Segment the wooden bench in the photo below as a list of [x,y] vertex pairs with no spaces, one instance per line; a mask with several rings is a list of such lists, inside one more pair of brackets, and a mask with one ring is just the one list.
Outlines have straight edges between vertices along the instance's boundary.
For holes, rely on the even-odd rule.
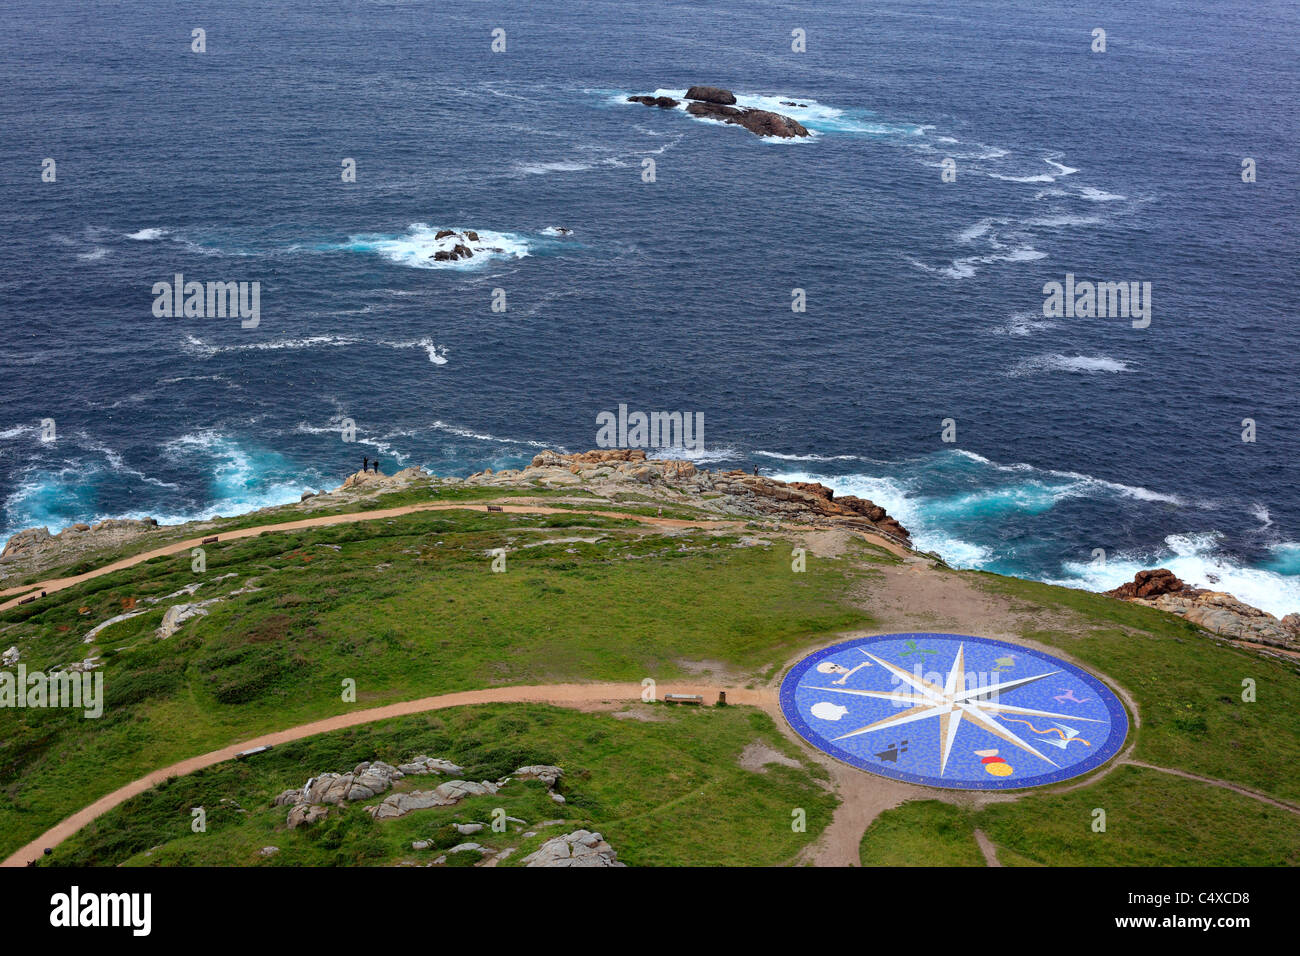
[[703,697],[699,695],[669,694],[665,694],[663,698],[665,704],[679,704],[699,706],[703,704]]
[[218,536],[215,535],[202,539],[201,544],[209,544],[218,542]]
[[486,507],[488,512],[503,512],[502,506],[488,504]]

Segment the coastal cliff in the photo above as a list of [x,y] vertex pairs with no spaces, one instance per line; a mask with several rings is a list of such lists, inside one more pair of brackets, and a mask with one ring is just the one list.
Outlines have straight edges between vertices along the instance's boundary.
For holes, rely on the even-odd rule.
[[1258,644],[1300,652],[1300,613],[1287,614],[1281,619],[1245,603],[1228,593],[1192,587],[1182,581],[1167,568],[1138,571],[1133,581],[1105,593],[1109,596],[1173,613],[1214,634],[1253,644]]
[[[739,470],[709,471],[687,460],[650,458],[642,449],[607,449],[577,453],[541,452],[523,469],[485,470],[463,477],[433,475],[416,466],[389,475],[371,471],[353,473],[332,491],[304,491],[300,502],[239,516],[245,522],[256,515],[279,516],[352,508],[396,494],[452,488],[557,491],[571,490],[585,501],[602,500],[611,506],[634,498],[661,509],[676,505],[723,517],[868,533],[912,552],[912,534],[894,517],[872,500],[840,494],[820,483],[785,481]],[[154,541],[160,545],[179,538],[218,531],[234,519],[214,518],[178,526],[159,526],[154,519],[113,519],[90,525],[76,524],[55,535],[46,528],[30,528],[11,537],[0,554],[0,587],[19,593],[12,585],[57,568],[78,572],[99,558]],[[1300,653],[1300,613],[1278,618],[1222,592],[1189,587],[1165,568],[1139,572],[1135,581],[1106,593],[1110,596],[1173,613],[1214,635],[1291,654]]]

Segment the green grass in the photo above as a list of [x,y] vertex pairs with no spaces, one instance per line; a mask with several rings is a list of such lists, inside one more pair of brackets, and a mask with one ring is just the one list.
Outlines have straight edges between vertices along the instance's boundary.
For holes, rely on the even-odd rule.
[[[1089,786],[1060,793],[1031,793],[1014,802],[996,803],[974,812],[936,801],[911,801],[881,815],[868,830],[862,845],[863,865],[901,865],[905,861],[925,863],[929,853],[935,865],[956,864],[974,844],[973,829],[981,829],[994,844],[999,862],[1007,866],[1300,866],[1300,816],[1225,789],[1144,768],[1123,765]],[[1093,832],[1094,810],[1105,811],[1105,832]]]
[[[178,760],[258,735],[355,709],[470,688],[570,681],[697,680],[725,672],[730,683],[756,685],[777,679],[787,661],[850,630],[869,627],[882,567],[899,559],[865,542],[854,542],[838,560],[809,556],[807,574],[791,574],[788,544],[740,545],[747,533],[661,532],[634,521],[581,514],[507,515],[477,511],[430,512],[208,545],[207,572],[196,577],[187,554],[155,559],[0,614],[0,647],[17,642],[29,669],[47,668],[86,657],[85,632],[131,605],[151,609],[104,631],[94,645],[104,660],[106,707],[99,721],[53,710],[0,711],[0,856],[125,782]],[[603,831],[631,864],[787,862],[790,800],[825,798],[810,769],[770,767],[757,787],[740,786],[737,799],[762,811],[747,827],[734,818],[729,791],[750,777],[706,774],[711,765],[732,767],[743,709],[673,713],[671,724],[637,724],[599,715],[506,707],[501,714],[532,714],[518,727],[503,718],[431,717],[398,741],[366,728],[318,739],[313,750],[286,749],[170,784],[165,822],[138,808],[80,846],[98,862],[393,863],[413,839],[448,838],[447,824],[459,812],[484,814],[476,804],[420,818],[437,824],[421,837],[399,820],[384,830],[350,812],[309,834],[280,836],[284,812],[267,813],[267,792],[303,783],[303,770],[343,769],[365,758],[427,751],[478,768],[517,743],[537,762],[573,763],[573,822]],[[975,572],[959,573],[1024,614],[1021,636],[1059,650],[1132,693],[1143,725],[1134,729],[1135,758],[1228,781],[1300,803],[1300,777],[1285,770],[1300,763],[1300,684],[1294,666],[1229,646],[1172,615],[1092,594]],[[1068,794],[1035,793],[973,813],[939,801],[912,802],[881,816],[862,841],[864,863],[981,865],[974,828],[991,836],[1005,865],[1181,863],[1294,864],[1295,816],[1223,790],[1149,771],[1122,768]],[[501,489],[416,487],[349,511],[431,499],[472,501],[508,495]],[[153,636],[167,605],[226,596],[166,641]],[[193,836],[173,816],[185,801],[201,800],[220,825]],[[526,788],[500,797],[529,821],[553,805]],[[1107,834],[1092,834],[1086,825],[1099,805],[1111,816]],[[491,573],[489,549],[507,547],[507,573]],[[613,508],[658,511],[634,493]],[[945,612],[918,598],[912,620]],[[340,700],[344,679],[357,682],[356,704]],[[1256,681],[1256,703],[1240,700],[1244,678]],[[300,515],[290,511],[243,522],[276,522]],[[264,861],[255,851],[270,843],[283,851]],[[165,598],[200,579],[196,595]],[[1183,825],[1196,827],[1195,840],[1180,840]],[[209,775],[227,790],[201,789]],[[218,800],[237,799],[245,815]]]
[[[98,721],[51,709],[0,713],[0,853],[10,851],[101,794],[162,765],[266,732],[358,708],[440,693],[495,685],[573,681],[669,681],[691,675],[686,663],[708,661],[746,674],[772,669],[802,649],[870,621],[841,596],[869,573],[844,562],[813,560],[806,574],[792,574],[780,548],[737,547],[737,538],[694,532],[659,536],[627,520],[575,515],[524,516],[452,511],[261,536],[209,546],[206,583],[189,601],[255,584],[260,590],[228,598],[163,642],[152,636],[169,601],[103,631],[96,643],[105,650],[105,714]],[[171,594],[195,580],[187,554],[160,559],[51,595],[38,612],[13,610],[4,619],[21,621],[24,662],[32,670],[83,658],[82,638],[90,626],[122,611],[124,602]],[[491,573],[488,549],[508,547],[507,573]],[[356,704],[341,701],[344,678],[357,682]],[[522,545],[569,537],[601,538],[600,542]]]
[[985,861],[975,839],[969,811],[955,805],[935,800],[909,801],[897,809],[885,812],[868,827],[861,842],[860,854],[863,866],[885,867],[928,866],[954,866],[961,867],[984,866]]
[[[318,507],[308,512],[301,509],[298,503],[286,504],[243,515],[220,518],[199,533],[190,525],[160,526],[157,530],[120,545],[89,548],[74,561],[47,566],[3,583],[5,589],[56,578],[81,574],[128,557],[158,549],[172,543],[198,537],[218,536],[238,530],[267,526],[310,518],[367,512],[429,503],[474,505],[481,502],[512,498],[583,497],[591,494],[578,488],[564,489],[441,485],[423,479],[403,489],[347,501],[331,507]],[[557,501],[547,507],[584,507]]]
[[[1084,626],[1068,631],[1028,629],[1022,636],[1062,650],[1108,676],[1135,695],[1143,725],[1137,732],[1135,758],[1229,781],[1293,802],[1300,801],[1300,774],[1280,773],[1278,768],[1300,765],[1300,730],[1293,716],[1300,711],[1300,684],[1294,666],[1224,644],[1174,615],[1096,594],[980,573],[984,586],[1036,606],[1073,612]],[[1246,677],[1256,681],[1256,702],[1242,701],[1242,682]]]
[[[601,832],[629,865],[775,865],[789,862],[828,824],[835,802],[815,780],[825,772],[809,763],[800,771],[774,764],[761,773],[743,769],[737,760],[748,743],[758,741],[798,760],[798,753],[764,713],[749,708],[653,709],[654,722],[534,705],[488,705],[386,721],[288,744],[241,762],[229,762],[162,785],[116,808],[59,847],[43,865],[382,865],[405,861],[428,862],[452,845],[471,840],[497,849],[518,848],[503,865],[516,865],[546,839],[582,827]],[[301,786],[309,774],[329,770],[344,771],[369,758],[397,763],[420,753],[448,757],[466,768],[465,779],[498,779],[522,764],[555,763],[566,770],[559,787],[568,803],[557,807],[538,782],[512,782],[495,795],[472,798],[452,807],[416,811],[396,820],[375,822],[357,806],[333,810],[325,821],[295,830],[285,828],[286,807],[271,807],[271,799],[283,789]],[[449,826],[454,822],[490,822],[497,807],[531,825],[462,837]],[[412,777],[398,783],[401,788],[430,789],[441,780],[436,777]],[[190,828],[192,807],[205,808],[208,831],[196,834]],[[794,833],[789,822],[796,807],[807,813],[807,832]],[[535,838],[521,836],[540,821],[558,819],[566,823],[536,830]],[[450,857],[450,864],[473,862],[478,854]],[[431,849],[412,851],[414,840],[431,840]],[[258,855],[263,846],[280,847],[272,858]]]

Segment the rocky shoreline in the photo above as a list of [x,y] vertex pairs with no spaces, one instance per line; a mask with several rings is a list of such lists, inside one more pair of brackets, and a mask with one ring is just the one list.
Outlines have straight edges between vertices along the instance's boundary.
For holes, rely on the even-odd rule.
[[[261,510],[253,514],[312,513],[415,487],[574,490],[586,502],[600,501],[604,507],[625,506],[628,493],[644,496],[647,504],[663,507],[677,504],[728,518],[862,531],[880,536],[899,548],[913,549],[910,532],[884,508],[867,499],[838,494],[820,483],[788,482],[735,470],[710,472],[687,460],[649,458],[643,449],[609,449],[570,454],[543,450],[524,469],[485,470],[463,477],[432,475],[415,466],[390,475],[358,471],[332,491],[305,491],[297,504]],[[1108,596],[1175,613],[1211,634],[1246,643],[1300,654],[1300,613],[1278,618],[1225,593],[1190,587],[1165,568],[1139,572],[1134,581],[1108,592]],[[166,528],[148,519],[110,519],[93,525],[76,524],[55,535],[46,528],[30,528],[12,536],[0,554],[0,588],[41,572],[149,538],[173,540],[179,533],[191,537],[217,529],[219,518]]]
[[1109,596],[1174,613],[1212,633],[1237,640],[1292,651],[1300,651],[1300,613],[1287,614],[1281,619],[1241,601],[1231,594],[1188,586],[1167,568],[1138,571],[1133,581],[1105,593]]

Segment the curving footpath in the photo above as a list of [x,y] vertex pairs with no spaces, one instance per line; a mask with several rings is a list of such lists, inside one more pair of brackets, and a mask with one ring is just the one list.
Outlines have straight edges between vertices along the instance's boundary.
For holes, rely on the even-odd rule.
[[[49,829],[39,837],[6,858],[0,866],[17,867],[41,857],[45,848],[53,848],[108,811],[172,777],[179,777],[235,758],[240,752],[257,747],[282,744],[375,721],[450,708],[485,703],[541,703],[572,707],[622,701],[640,701],[642,692],[641,684],[599,683],[518,686],[457,692],[387,705],[334,716],[296,727],[263,735],[156,770],[113,791]],[[674,684],[674,693],[706,695],[726,691],[730,703],[758,706],[779,716],[778,696],[774,691],[691,684]]]
[[[366,521],[379,520],[420,512],[459,510],[479,511],[485,503],[473,505],[464,503],[448,504],[427,503],[386,509],[321,516],[274,524],[259,525],[220,533],[218,543],[259,536],[271,532],[282,532]],[[132,567],[157,557],[174,555],[203,545],[204,537],[195,537],[131,556],[78,575],[0,590],[0,596],[14,596],[0,605],[0,612],[15,607],[26,597],[59,591],[106,574]],[[721,519],[697,520],[662,518],[615,511],[500,504],[503,514],[584,514],[617,519],[627,519],[654,526],[674,528],[743,528],[752,519]],[[856,529],[849,529],[905,558],[910,553],[891,540]],[[789,530],[813,530],[809,527],[789,525]]]
[[[337,716],[254,738],[156,770],[110,793],[50,829],[0,863],[4,867],[24,866],[114,807],[172,777],[185,775],[235,757],[239,752],[261,746],[279,744],[378,720],[459,706],[486,703],[541,703],[579,707],[589,704],[641,700],[641,686],[603,683],[518,686],[460,692],[409,701]],[[272,533],[390,518],[420,512],[486,508],[487,502],[445,504],[431,503],[315,517],[239,529],[219,534],[221,543]],[[13,596],[0,605],[0,612],[16,606],[26,597],[56,592],[109,573],[129,568],[157,557],[174,555],[203,545],[204,537],[195,537],[137,554],[80,574],[2,590],[0,596]],[[751,519],[688,520],[656,517],[616,511],[499,504],[502,514],[583,514],[635,521],[652,526],[674,528],[738,528],[749,524]],[[760,706],[783,725],[776,691],[697,685],[676,685],[677,692],[704,695],[726,690],[732,703]],[[903,558],[911,553],[889,538],[856,529],[847,529]],[[788,531],[816,530],[809,526],[786,525]]]

